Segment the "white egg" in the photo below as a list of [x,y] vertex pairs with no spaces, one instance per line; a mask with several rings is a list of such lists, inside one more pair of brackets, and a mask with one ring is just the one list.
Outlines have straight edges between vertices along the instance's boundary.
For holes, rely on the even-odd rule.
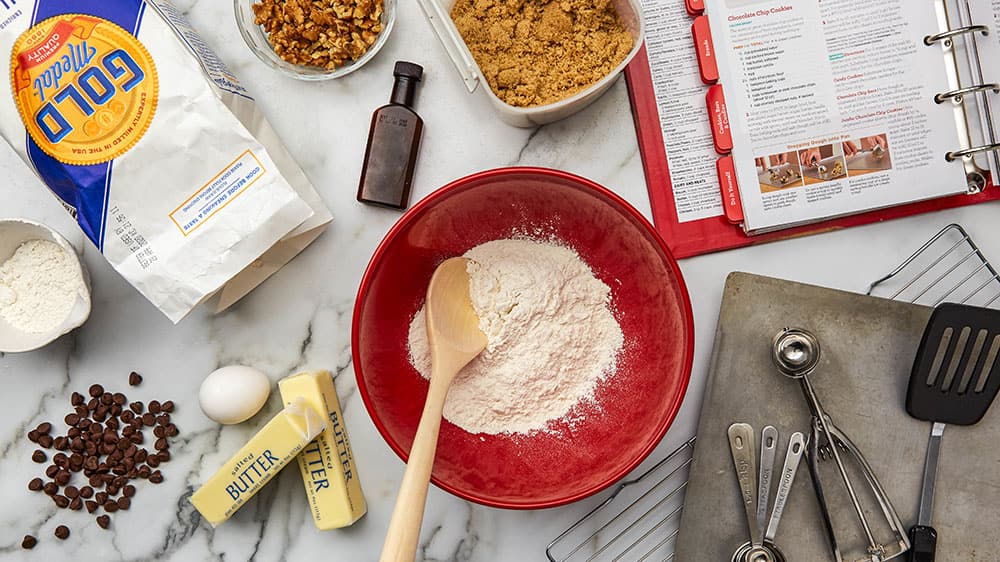
[[246,366],[232,365],[220,368],[208,375],[201,384],[199,395],[200,406],[207,417],[221,424],[235,424],[245,421],[257,413],[267,401],[271,388],[270,380],[262,371]]

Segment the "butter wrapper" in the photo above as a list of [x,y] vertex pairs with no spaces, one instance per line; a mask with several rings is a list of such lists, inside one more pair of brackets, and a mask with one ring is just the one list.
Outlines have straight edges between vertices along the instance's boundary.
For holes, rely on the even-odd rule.
[[297,399],[290,403],[261,429],[251,440],[232,457],[200,488],[192,495],[190,501],[206,520],[214,527],[227,520],[287,464],[315,437],[326,427],[326,420],[304,399]]
[[287,404],[303,399],[315,409],[328,415],[328,422],[324,430],[298,455],[298,463],[302,474],[310,508],[317,528],[324,530],[346,527],[354,523],[366,513],[366,505],[359,479],[332,376],[329,371],[313,371],[290,376],[278,382],[282,400]]

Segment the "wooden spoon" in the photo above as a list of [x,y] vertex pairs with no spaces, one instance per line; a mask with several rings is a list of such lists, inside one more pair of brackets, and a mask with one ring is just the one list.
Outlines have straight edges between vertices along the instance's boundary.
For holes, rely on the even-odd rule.
[[457,373],[484,350],[488,340],[479,327],[479,319],[471,303],[466,258],[451,258],[440,264],[432,276],[428,289],[425,309],[428,338],[432,365],[429,388],[420,422],[410,452],[409,459],[397,497],[379,562],[412,562],[415,557],[430,477],[436,450],[442,414],[448,390]]

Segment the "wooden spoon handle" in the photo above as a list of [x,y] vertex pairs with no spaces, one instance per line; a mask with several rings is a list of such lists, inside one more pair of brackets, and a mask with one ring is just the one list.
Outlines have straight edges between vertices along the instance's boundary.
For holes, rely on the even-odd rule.
[[391,518],[381,556],[380,562],[412,562],[415,558],[428,488],[435,455],[444,404],[450,381],[435,385],[433,375],[420,422],[410,451],[410,455]]

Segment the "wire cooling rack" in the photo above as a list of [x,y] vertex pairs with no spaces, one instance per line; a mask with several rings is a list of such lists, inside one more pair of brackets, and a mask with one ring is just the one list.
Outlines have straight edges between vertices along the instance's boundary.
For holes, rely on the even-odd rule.
[[[620,483],[605,500],[552,541],[545,550],[549,562],[669,562],[674,560],[674,547],[696,438],[692,438],[637,478]],[[915,251],[898,266],[869,286],[866,294],[930,306],[952,302],[988,307],[1000,307],[1000,275],[962,226],[952,224],[945,227]]]
[[951,224],[942,229],[896,268],[870,285],[867,294],[935,307],[945,301],[986,307],[997,306],[1000,299],[1000,275],[962,226]]

